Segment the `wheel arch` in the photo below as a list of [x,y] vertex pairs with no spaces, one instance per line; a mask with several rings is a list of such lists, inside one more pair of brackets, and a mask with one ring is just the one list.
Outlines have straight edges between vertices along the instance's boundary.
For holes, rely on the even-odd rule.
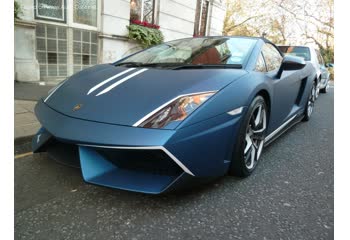
[[266,89],[262,89],[256,93],[255,97],[259,95],[263,97],[265,101],[268,108],[268,111],[270,111],[271,105],[271,99],[270,95]]

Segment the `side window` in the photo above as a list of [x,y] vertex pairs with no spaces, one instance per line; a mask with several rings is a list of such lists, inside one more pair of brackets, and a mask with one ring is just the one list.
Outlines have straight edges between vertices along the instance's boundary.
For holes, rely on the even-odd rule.
[[258,59],[256,63],[255,70],[255,71],[260,72],[265,72],[267,71],[264,58],[263,57],[261,53],[260,52]]
[[269,44],[265,44],[263,47],[262,51],[266,64],[267,70],[270,71],[278,70],[282,62],[283,57],[281,55],[278,51],[273,45]]

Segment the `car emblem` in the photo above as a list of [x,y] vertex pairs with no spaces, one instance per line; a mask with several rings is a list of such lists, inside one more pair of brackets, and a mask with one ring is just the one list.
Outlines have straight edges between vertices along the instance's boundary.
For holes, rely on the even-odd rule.
[[72,110],[74,111],[78,111],[76,110],[82,109],[80,108],[84,105],[80,104],[77,104],[77,106],[76,104]]

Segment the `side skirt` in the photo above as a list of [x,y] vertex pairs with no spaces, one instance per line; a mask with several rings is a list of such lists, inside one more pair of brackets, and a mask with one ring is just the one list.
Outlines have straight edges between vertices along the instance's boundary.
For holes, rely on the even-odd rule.
[[[285,126],[281,125],[282,126],[280,129],[274,130],[277,132],[273,132],[268,136],[265,138],[269,138],[264,144],[264,147],[266,147],[269,145],[284,133],[292,127],[298,123],[303,119],[304,115],[302,113],[301,115],[297,115],[289,122],[288,123],[289,119],[286,123],[287,123]],[[270,135],[274,135],[272,136],[270,137]]]

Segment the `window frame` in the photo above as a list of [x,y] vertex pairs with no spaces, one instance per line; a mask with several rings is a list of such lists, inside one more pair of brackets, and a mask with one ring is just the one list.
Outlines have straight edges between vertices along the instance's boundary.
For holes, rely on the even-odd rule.
[[[275,46],[269,42],[265,42],[262,47],[261,49],[261,53],[263,56],[265,63],[267,71],[268,72],[274,72],[279,70],[282,64],[283,60],[283,54],[281,54],[281,51]],[[276,68],[272,70],[269,70],[266,62],[266,58],[264,53],[263,52],[264,46],[268,46],[269,45],[275,49],[278,53],[281,56],[282,60],[279,66]]]
[[[264,56],[262,52],[262,49],[259,54],[259,56],[256,61],[254,69],[255,72],[259,72],[264,73],[268,72],[267,66],[265,60]],[[260,57],[261,57],[261,58],[263,62],[264,67],[265,65],[265,71],[261,71],[257,70],[257,69],[256,67]]]
[[87,27],[92,28],[94,28],[91,30],[96,30],[98,26],[99,20],[99,14],[98,14],[100,9],[99,6],[99,0],[96,0],[96,26],[91,25],[87,24],[79,23],[74,21],[74,5],[75,0],[71,0],[70,6],[69,6],[72,11],[69,11],[71,16],[70,17],[72,25],[77,28],[87,29]]
[[[69,61],[68,36],[68,30],[66,27],[52,24],[41,23],[44,30],[44,36],[40,36],[36,34],[35,42],[36,46],[36,56],[38,60],[40,72],[40,79],[44,80],[52,78],[61,78],[63,79],[68,76]],[[48,50],[48,41],[55,41],[56,50]],[[49,37],[47,33],[50,27],[55,29],[56,37]],[[38,48],[38,41],[39,39],[43,40],[45,45],[45,49]],[[49,62],[49,54],[55,54],[56,57],[55,62]],[[59,29],[63,29],[65,32],[65,38],[62,38],[58,33]],[[65,42],[65,51],[61,51],[59,45],[61,41]],[[40,53],[45,55],[45,62],[41,62],[38,56]],[[60,54],[65,54],[66,58],[65,62],[60,62]],[[50,68],[56,68],[56,75],[49,74]],[[66,75],[61,75],[61,67],[65,67]],[[45,75],[42,74],[42,69],[46,68],[45,69]]]
[[[156,0],[151,0],[153,5],[152,8],[152,21],[148,23],[155,24],[156,24],[156,17],[155,13],[156,9]],[[141,0],[140,18],[140,21],[144,21],[144,4],[145,0]],[[131,5],[131,2],[134,0],[131,0],[130,3]]]
[[94,31],[98,31],[99,28],[100,30],[101,14],[101,7],[102,9],[101,3],[102,1],[97,0],[97,10],[96,8],[97,14],[97,20],[96,18],[97,23],[96,26],[95,26],[84,24],[74,22],[74,10],[73,12],[74,5],[74,1],[68,1],[67,9],[73,9],[67,13],[68,17],[68,25],[71,27],[86,30]]
[[39,15],[39,11],[38,2],[40,0],[34,0],[34,18],[36,19],[50,21],[62,23],[67,23],[67,0],[62,0],[62,9],[63,19],[56,18],[52,17],[43,16]]
[[[197,3],[195,15],[194,30],[194,36],[205,36],[207,35],[208,31],[209,16],[211,7],[211,2],[210,0],[198,0]],[[205,30],[203,35],[201,35],[200,31],[201,31],[202,24],[203,6],[204,4],[208,4],[206,17],[205,24]],[[198,19],[197,17],[198,10],[199,12]],[[198,4],[199,2],[200,1],[200,4]]]

